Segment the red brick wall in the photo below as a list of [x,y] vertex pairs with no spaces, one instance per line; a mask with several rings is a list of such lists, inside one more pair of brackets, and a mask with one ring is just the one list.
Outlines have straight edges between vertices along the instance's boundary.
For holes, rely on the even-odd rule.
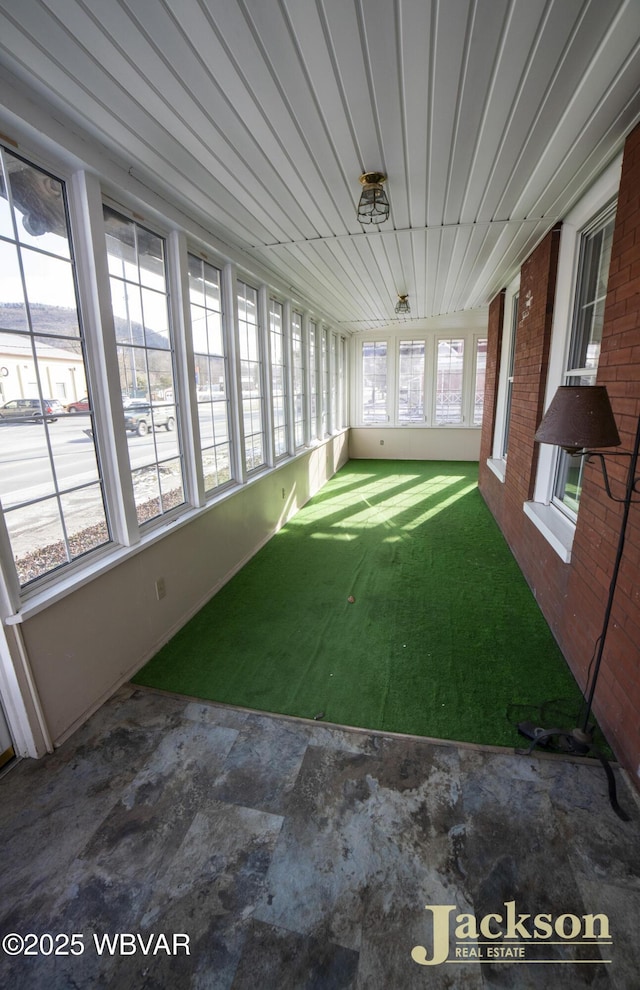
[[[632,450],[640,411],[640,126],[626,141],[616,217],[604,321],[602,348],[598,370],[598,383],[607,386],[622,441],[621,450]],[[640,591],[640,504],[631,506],[626,540],[594,703],[594,708],[620,760],[626,765],[640,786]],[[604,491],[598,466],[592,463],[582,499],[572,554],[571,572],[567,592],[567,629],[573,612],[580,608],[581,620],[568,647],[570,663],[581,671],[586,669],[599,633],[615,555],[623,507],[608,499]],[[628,461],[624,458],[608,458],[614,494],[622,496]]]
[[[560,624],[559,603],[564,597],[568,575],[566,566],[524,513],[522,504],[532,496],[538,452],[533,436],[542,415],[551,331],[560,230],[556,228],[550,232],[522,267],[521,274],[508,454],[504,483],[487,467],[485,452],[491,450],[495,423],[484,420],[479,469],[480,491],[501,528],[555,635],[559,639]],[[488,353],[495,349],[494,338],[501,333],[503,315],[501,306],[498,318],[498,301],[504,297],[500,294],[489,309]],[[493,378],[497,387],[499,368]]]
[[[537,446],[532,439],[541,415],[546,378],[560,231],[553,230],[524,264],[521,273],[520,304],[507,470],[503,485],[485,465],[495,426],[489,417],[484,425],[479,477],[481,492],[499,524],[571,668],[583,688],[602,622],[617,543],[622,508],[606,496],[597,462],[587,465],[571,561],[565,565],[523,512],[523,502],[532,497],[537,461]],[[621,450],[631,451],[640,409],[640,126],[626,141],[616,218],[598,377],[598,383],[607,385],[622,441]],[[631,508],[627,539],[594,704],[595,711],[617,755],[640,787],[640,504]],[[611,475],[616,494],[622,494],[627,459],[611,458]],[[497,347],[499,298],[490,309],[488,352]],[[497,370],[492,379],[497,386]]]

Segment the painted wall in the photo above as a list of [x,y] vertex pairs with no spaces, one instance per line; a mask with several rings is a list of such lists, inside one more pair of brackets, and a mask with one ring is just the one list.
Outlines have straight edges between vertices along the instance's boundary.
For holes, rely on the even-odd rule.
[[[529,258],[521,270],[521,300],[529,292],[528,316],[521,313],[518,324],[508,462],[503,483],[487,466],[495,424],[495,392],[498,378],[502,316],[502,294],[491,303],[489,318],[488,367],[479,478],[481,492],[499,524],[579,684],[585,689],[590,663],[601,628],[615,554],[621,514],[621,507],[607,497],[597,463],[587,465],[570,561],[565,564],[523,511],[523,502],[531,497],[539,453],[532,438],[541,414],[541,398],[545,388],[557,265],[556,232],[552,232]],[[640,126],[628,137],[624,153],[605,309],[602,345],[597,382],[607,386],[622,441],[621,450],[631,451],[640,409]],[[632,507],[628,533],[594,704],[595,712],[617,756],[640,788],[640,504]],[[622,494],[626,466],[622,459],[611,470],[617,493]]]
[[399,459],[460,460],[478,461],[482,431],[465,428],[386,428],[367,427],[365,428],[352,428],[350,434],[350,455],[353,459],[364,458]]
[[[123,682],[129,678],[348,460],[348,432],[332,438],[216,504],[189,523],[177,529],[24,622],[20,629],[50,737],[58,744],[81,723]],[[155,584],[159,577],[165,578],[166,598],[157,600]]]

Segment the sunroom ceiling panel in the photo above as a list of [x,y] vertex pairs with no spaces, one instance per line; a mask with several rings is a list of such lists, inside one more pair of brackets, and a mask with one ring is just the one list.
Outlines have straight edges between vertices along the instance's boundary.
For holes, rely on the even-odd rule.
[[[278,156],[286,170],[284,177],[301,208],[308,211],[313,227],[304,236],[330,236],[345,231],[344,202],[335,197],[335,190],[341,191],[344,181],[331,145],[330,136],[309,81],[303,57],[282,6],[274,3],[262,4],[258,2],[246,5],[208,3],[209,15],[234,66],[234,74],[241,82],[232,100],[238,114],[261,143],[260,135],[265,128],[277,137],[280,148]],[[279,203],[280,210],[287,212],[287,201]],[[322,47],[321,38],[316,37],[316,43]]]
[[479,140],[475,147],[473,157],[469,162],[469,179],[464,197],[460,205],[459,215],[462,222],[494,219],[492,204],[486,202],[492,177],[504,154],[507,133],[516,111],[517,101],[532,46],[534,46],[546,3],[542,0],[532,0],[532,3],[512,3],[503,22],[496,19],[494,23],[499,42],[492,66],[492,78],[483,103],[478,109],[481,120]]
[[[170,94],[171,106],[163,100],[169,114],[178,118],[196,139],[192,154],[206,163],[214,157],[242,188],[241,201],[249,190],[252,197],[272,219],[268,234],[259,240],[282,240],[313,236],[326,227],[326,219],[310,196],[272,119],[266,114],[219,37],[216,27],[201,8],[188,5],[181,11],[180,26],[171,12],[158,6],[155,0],[137,0],[136,11],[139,18],[143,15],[144,32],[153,44],[152,52],[162,52],[162,58],[150,56],[144,63],[146,75],[153,90]],[[262,71],[255,92],[269,93],[276,120],[285,113],[272,76],[263,62],[249,26],[244,22],[243,48],[252,64]],[[137,30],[134,21],[117,18],[118,7],[109,5],[108,10],[113,12],[108,24],[120,44],[141,50],[142,23]],[[226,85],[222,88],[217,79],[218,71],[225,77]],[[98,14],[102,8],[99,0],[91,0]],[[287,215],[287,226],[282,223],[283,213]],[[175,136],[185,140],[180,131]],[[281,209],[284,201],[288,210]]]
[[[528,215],[520,209],[516,210],[517,194],[508,197],[504,195],[505,187],[510,185],[516,190],[536,166],[537,158],[534,147],[530,147],[531,159],[524,160],[524,149],[530,138],[532,125],[539,117],[553,90],[555,69],[567,56],[582,3],[578,0],[568,0],[567,5],[550,7],[537,23],[532,18],[528,25],[531,32],[527,54],[519,47],[512,53],[513,38],[509,32],[505,40],[505,57],[524,58],[520,75],[512,95],[512,102],[499,140],[496,146],[491,172],[487,175],[479,212],[481,218],[515,219]],[[555,129],[563,106],[553,95],[554,115],[547,121],[547,126]],[[573,60],[585,65],[583,52],[574,53]],[[560,148],[564,150],[567,138],[563,135],[559,140]],[[500,80],[507,74],[503,68],[499,73]],[[529,10],[530,18],[534,11],[533,5]],[[517,35],[520,39],[518,20]]]
[[[41,20],[37,19],[31,35],[26,40],[13,23],[8,23],[2,33],[2,44],[21,53],[20,68],[22,77],[35,81],[30,66],[37,66],[39,90],[49,97],[53,87],[56,105],[68,110],[73,107],[73,116],[92,133],[102,139],[107,135],[111,147],[117,149],[123,163],[140,178],[154,181],[160,188],[171,189],[183,204],[207,203],[222,215],[222,221],[233,231],[235,217],[242,230],[241,236],[256,241],[273,235],[273,219],[266,214],[250,189],[240,184],[233,169],[229,169],[214,155],[194,154],[194,145],[203,146],[171,109],[168,121],[159,113],[160,99],[140,73],[127,82],[126,66],[133,71],[128,62],[122,60],[118,51],[109,61],[110,71],[104,70],[83,44],[77,45],[72,42],[58,20],[44,12]],[[33,8],[32,0],[25,0],[18,13],[28,20]],[[282,230],[278,228],[279,239],[287,239],[296,229]],[[153,114],[145,104],[147,96],[157,110]],[[49,48],[58,54],[55,59],[48,54]],[[98,46],[99,32],[93,35]],[[74,66],[72,76],[68,67],[70,63]]]
[[[529,127],[518,158],[510,176],[503,182],[502,191],[496,209],[497,215],[511,215],[516,208],[519,215],[526,215],[533,210],[541,214],[550,208],[537,201],[533,204],[519,201],[523,191],[531,180],[538,184],[536,165],[549,146],[560,163],[572,148],[575,132],[579,135],[585,124],[584,119],[568,141],[563,119],[565,109],[572,105],[577,91],[587,87],[591,92],[591,111],[609,87],[610,79],[594,81],[589,77],[599,60],[598,52],[604,44],[611,21],[611,13],[606,4],[580,5],[581,10],[575,20],[573,31],[566,38],[564,49],[557,55],[555,67],[552,62],[537,66],[538,78],[547,84],[546,91],[535,114],[528,113]],[[569,12],[564,7],[554,8],[552,23],[555,27],[557,15],[564,17]],[[607,77],[617,70],[618,61],[608,60]],[[549,37],[551,51],[555,45],[554,38],[559,37],[554,30]]]
[[[429,118],[423,122],[428,128],[429,141],[428,168],[428,195],[426,225],[431,226],[458,221],[458,210],[449,219],[445,215],[445,207],[461,99],[464,92],[465,73],[464,68],[468,52],[467,45],[470,28],[469,20],[472,4],[462,2],[441,7],[436,22],[435,42],[430,54],[431,74]],[[476,114],[481,113],[481,103],[476,104]]]
[[[640,4],[633,0],[299,0],[84,0],[0,0],[0,71],[38,103],[39,120],[48,111],[52,141],[71,135],[74,152],[91,137],[91,166],[135,178],[144,205],[147,186],[160,213],[162,197],[188,217],[203,244],[208,231],[224,255],[246,266],[253,260],[278,291],[290,286],[300,305],[354,331],[393,322],[397,293],[409,293],[412,320],[427,321],[483,306],[506,283],[531,248],[564,214],[619,150],[625,136],[640,119]],[[392,216],[380,229],[364,231],[356,219],[360,172],[385,171]],[[0,119],[10,139],[13,86],[0,93]]]
[[[486,7],[472,6],[469,18],[464,61],[458,89],[457,110],[449,173],[443,208],[443,218],[446,223],[454,223],[476,219],[471,207],[478,199],[469,196],[476,174],[471,164],[474,160],[482,135],[482,124],[501,38],[500,24],[504,22],[509,6],[509,0],[495,0],[487,11]],[[462,206],[467,199],[469,204],[466,215]],[[446,92],[440,97],[450,103],[450,98]],[[446,57],[446,47],[442,55]]]
[[[530,221],[519,223],[512,223],[501,225],[488,225],[486,234],[475,257],[474,265],[470,272],[468,283],[463,287],[464,297],[475,301],[475,307],[484,304],[483,286],[491,284],[491,298],[499,292],[517,273],[520,266],[549,229],[546,221]],[[495,270],[496,257],[505,257],[505,253],[514,259],[512,268],[499,276]]]
[[[528,180],[516,208],[526,214],[534,211],[542,215],[558,208],[566,209],[570,198],[584,183],[584,173],[592,178],[597,170],[596,161],[606,160],[606,149],[618,147],[631,121],[638,113],[640,41],[640,2],[629,18],[620,19],[601,47],[610,53],[605,60],[595,59],[586,67],[582,80],[563,107],[556,124],[539,156],[538,166]],[[594,100],[596,91],[600,96]]]

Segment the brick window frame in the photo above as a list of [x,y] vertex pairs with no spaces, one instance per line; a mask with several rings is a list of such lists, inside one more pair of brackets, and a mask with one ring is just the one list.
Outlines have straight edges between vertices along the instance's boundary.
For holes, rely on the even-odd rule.
[[505,291],[503,322],[495,421],[491,456],[486,463],[500,481],[504,483],[506,471],[506,452],[513,380],[513,367],[519,294],[520,290],[520,275],[518,274],[507,287]]
[[[565,383],[571,339],[580,253],[583,234],[617,197],[620,180],[622,160],[621,154],[611,164],[567,215],[563,221],[561,230],[548,371],[545,390],[544,409],[548,407],[558,387]],[[557,468],[558,448],[541,443],[539,449],[533,497],[523,505],[524,512],[542,534],[564,563],[570,562],[577,522],[553,503],[553,494]]]

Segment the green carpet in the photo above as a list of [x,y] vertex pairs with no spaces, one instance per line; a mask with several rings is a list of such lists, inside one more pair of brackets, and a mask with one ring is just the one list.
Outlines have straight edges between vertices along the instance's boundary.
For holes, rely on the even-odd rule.
[[548,699],[566,699],[575,712],[580,708],[581,694],[514,559],[478,491],[476,462],[351,461],[133,678],[136,683],[248,708],[312,718],[323,712],[326,722],[494,745],[523,745],[513,723]]

